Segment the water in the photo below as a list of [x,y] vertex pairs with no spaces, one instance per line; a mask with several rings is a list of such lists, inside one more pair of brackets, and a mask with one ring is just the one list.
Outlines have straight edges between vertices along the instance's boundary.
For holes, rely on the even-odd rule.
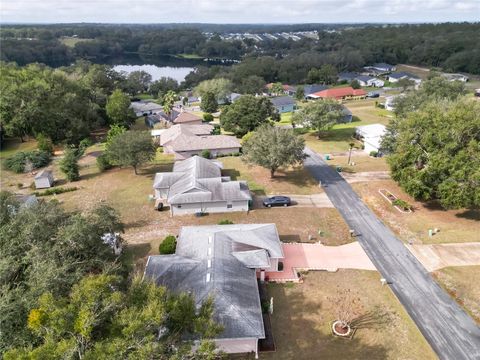
[[145,64],[141,65],[117,65],[113,66],[113,69],[118,72],[123,71],[129,73],[135,71],[144,71],[148,73],[152,76],[152,81],[156,81],[162,77],[169,77],[174,79],[180,83],[185,80],[186,75],[187,75],[196,68],[192,67],[187,67],[183,66],[179,67],[173,66],[161,66],[149,64]]

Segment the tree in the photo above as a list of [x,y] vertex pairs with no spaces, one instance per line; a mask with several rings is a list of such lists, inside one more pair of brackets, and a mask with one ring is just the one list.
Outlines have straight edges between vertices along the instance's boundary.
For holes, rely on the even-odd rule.
[[354,89],[360,89],[361,87],[360,82],[359,84],[358,80],[355,79],[351,81],[350,86]]
[[342,105],[333,100],[321,100],[309,103],[293,114],[292,118],[295,124],[301,124],[305,127],[317,130],[319,139],[322,131],[327,131],[342,119],[344,115]]
[[352,142],[350,142],[349,145],[349,154],[347,164],[350,165],[351,156],[352,150],[355,144]]
[[[215,348],[210,339],[221,331],[221,327],[212,320],[213,310],[213,298],[206,298],[197,310],[193,296],[185,293],[174,294],[152,282],[144,281],[137,277],[124,289],[122,277],[105,274],[87,276],[74,286],[68,296],[60,299],[48,291],[39,298],[38,306],[30,311],[28,318],[28,328],[42,340],[35,348],[28,347],[13,349],[6,353],[5,359],[32,358],[43,358],[62,359],[68,354],[74,358],[90,360],[97,359],[161,359],[214,358]],[[185,341],[186,337],[200,339],[199,350],[192,350],[193,341]],[[201,352],[197,358],[197,351]]]
[[145,131],[127,131],[117,136],[113,139],[106,152],[108,159],[113,165],[128,166],[132,166],[136,175],[138,166],[150,161],[154,158],[156,150],[149,132]]
[[148,92],[149,90],[150,95],[154,96],[158,96],[160,94],[164,94],[168,92],[169,91],[174,91],[174,92],[178,91],[179,87],[179,86],[178,82],[174,79],[169,77],[161,77],[160,79],[150,84],[149,88]]
[[242,150],[244,154],[242,158],[247,162],[261,166],[270,170],[270,175],[273,178],[278,168],[286,166],[291,166],[303,163],[305,142],[302,137],[298,136],[290,129],[284,129],[266,124],[258,128],[243,144]]
[[318,69],[314,68],[311,68],[308,72],[306,82],[309,84],[314,84],[320,82],[320,77]]
[[302,86],[298,86],[296,90],[295,97],[297,101],[301,101],[305,100],[305,94],[304,87]]
[[233,85],[231,81],[227,79],[223,78],[214,78],[214,79],[202,81],[196,86],[194,92],[203,99],[203,98],[207,92],[213,93],[217,101],[226,99],[231,92],[233,87]]
[[107,269],[110,274],[120,273],[125,270],[110,247],[102,242],[101,237],[108,232],[123,232],[123,227],[116,212],[111,208],[105,205],[98,206],[91,211],[81,213],[75,212],[67,213],[57,201],[43,201],[28,207],[20,207],[13,196],[3,191],[0,195],[1,216],[0,221],[0,254],[0,284],[1,288],[0,305],[0,322],[2,329],[0,333],[0,353],[13,346],[18,347],[28,346],[38,343],[38,338],[28,330],[26,323],[29,311],[37,305],[37,299],[42,293],[49,292],[55,297],[61,297],[67,295],[73,284],[79,281],[87,273],[99,273]]
[[131,103],[129,97],[120,90],[116,89],[109,97],[106,106],[106,112],[112,124],[124,126],[129,127],[135,119],[135,115],[133,111],[130,107]]
[[408,194],[419,200],[438,200],[443,207],[448,209],[469,208],[478,208],[480,204],[480,157],[478,156],[480,148],[480,104],[470,100],[460,100],[449,102],[444,100],[431,102],[423,105],[422,109],[409,113],[405,119],[398,123],[395,150],[387,159],[392,171],[392,178],[400,184]]
[[174,254],[176,249],[176,245],[177,241],[175,236],[171,235],[167,235],[159,246],[159,250],[160,254]]
[[220,122],[222,127],[227,131],[233,132],[236,136],[240,137],[246,134],[247,132],[252,131],[260,125],[267,122],[269,117],[275,112],[272,104],[268,98],[261,97],[257,98],[251,95],[244,95],[235,102],[224,109],[220,116]]
[[325,84],[327,85],[331,84],[335,84],[337,80],[337,70],[334,65],[328,64],[326,64],[321,66],[317,73],[318,79],[321,84]]
[[171,116],[173,110],[174,104],[177,98],[177,96],[175,92],[170,90],[165,95],[162,100],[162,104],[164,113],[169,117]]
[[243,94],[250,94],[254,95],[261,92],[261,91],[265,86],[265,80],[261,77],[255,75],[251,75],[244,78],[242,78],[241,84],[238,89],[237,91],[238,91]]
[[105,146],[105,150],[108,150],[109,147],[115,137],[126,132],[128,130],[123,126],[115,124],[114,124],[112,125],[111,125],[109,130],[107,133],[106,141]]
[[60,169],[66,176],[67,180],[71,182],[76,181],[80,179],[78,161],[80,156],[78,149],[71,147],[67,147],[64,151],[64,156],[60,163]]
[[364,310],[364,307],[357,293],[353,292],[349,289],[345,289],[337,288],[336,294],[333,296],[328,298],[333,306],[335,307],[336,316],[335,320],[340,322],[341,329],[344,330],[345,334],[349,333],[351,328],[354,327],[354,321],[359,318]]
[[402,92],[404,92],[410,87],[414,85],[415,83],[414,81],[407,78],[401,78],[397,83],[397,84],[401,89],[402,87]]
[[275,82],[277,83],[273,83],[271,87],[270,92],[272,95],[277,96],[284,94],[284,91],[283,84],[279,82]]
[[150,74],[145,71],[133,71],[127,75],[126,79],[123,84],[123,89],[129,94],[133,96],[140,93],[147,91],[151,82],[152,78]]
[[41,133],[36,136],[36,138],[39,150],[42,151],[46,152],[50,154],[53,154],[54,149],[53,146],[51,139],[50,139]]
[[201,110],[205,112],[210,113],[216,112],[218,108],[218,104],[214,93],[209,91],[208,91],[206,92],[205,92],[201,99],[201,103],[200,106]]

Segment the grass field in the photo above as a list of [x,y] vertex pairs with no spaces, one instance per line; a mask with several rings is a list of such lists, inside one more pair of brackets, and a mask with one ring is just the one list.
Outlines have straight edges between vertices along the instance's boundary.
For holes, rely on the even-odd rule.
[[69,47],[73,48],[77,43],[82,42],[88,41],[92,41],[95,39],[81,38],[67,37],[63,37],[60,39],[61,43],[62,43],[68,47]]
[[[388,287],[380,285],[380,274],[374,271],[340,270],[336,273],[320,272],[309,272],[303,284],[268,284],[269,295],[274,299],[274,312],[272,316],[272,325],[277,351],[273,353],[260,353],[260,359],[284,360],[289,359],[420,359],[436,359],[435,355],[413,322]],[[335,338],[331,333],[330,324],[335,318],[335,304],[327,298],[333,295],[338,288],[347,288],[357,293],[363,307],[363,320],[359,322],[359,326],[352,340]]]
[[477,280],[480,273],[480,266],[465,266],[463,267],[452,267],[446,268],[436,271],[432,274],[439,284],[463,307],[476,322],[480,324],[480,281]]
[[349,163],[353,163],[356,165],[348,165],[348,156],[346,155],[339,156],[337,155],[330,158],[332,159],[327,161],[328,164],[335,167],[337,166],[341,166],[344,172],[355,173],[361,172],[380,171],[388,171],[390,170],[385,158],[386,157],[377,158],[371,157],[363,151],[358,150],[353,152]]
[[344,105],[351,111],[353,115],[359,118],[360,122],[354,122],[355,126],[366,125],[374,123],[378,123],[382,124],[387,125],[392,116],[392,113],[386,110],[375,107],[375,102],[377,101],[381,102],[380,100],[370,99],[364,99],[366,100],[361,100],[346,102]]

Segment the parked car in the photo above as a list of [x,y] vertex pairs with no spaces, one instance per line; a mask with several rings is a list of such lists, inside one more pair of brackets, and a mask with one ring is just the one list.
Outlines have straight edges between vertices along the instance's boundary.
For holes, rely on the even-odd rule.
[[369,92],[367,95],[367,97],[372,98],[377,98],[381,95],[377,92]]
[[291,200],[289,197],[283,196],[272,196],[274,197],[265,198],[263,201],[263,205],[266,207],[280,206],[284,206],[286,207],[291,205]]

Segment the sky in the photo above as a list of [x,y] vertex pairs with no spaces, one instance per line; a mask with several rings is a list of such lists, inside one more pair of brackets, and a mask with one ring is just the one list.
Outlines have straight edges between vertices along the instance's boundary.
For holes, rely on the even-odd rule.
[[18,22],[55,23],[88,22],[119,23],[236,23],[358,23],[373,22],[390,23],[407,22],[411,23],[426,22],[439,22],[480,21],[480,0],[0,0],[0,21],[4,23]]

